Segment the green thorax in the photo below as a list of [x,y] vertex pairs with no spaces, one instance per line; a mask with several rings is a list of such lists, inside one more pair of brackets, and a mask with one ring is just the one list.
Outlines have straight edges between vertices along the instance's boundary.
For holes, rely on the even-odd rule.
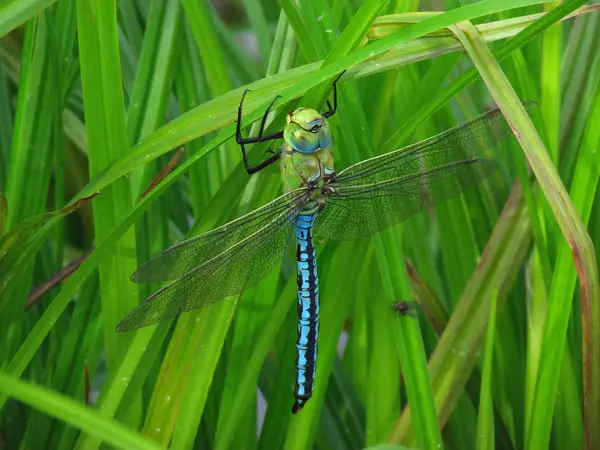
[[306,108],[299,108],[287,116],[287,124],[284,130],[284,142],[281,147],[281,169],[284,188],[286,192],[303,186],[310,182],[320,181],[325,175],[334,173],[334,163],[331,131],[327,119],[315,110]]

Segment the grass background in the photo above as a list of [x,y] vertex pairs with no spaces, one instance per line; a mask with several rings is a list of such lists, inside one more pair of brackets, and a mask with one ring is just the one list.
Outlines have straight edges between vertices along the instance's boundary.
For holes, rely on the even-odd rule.
[[[256,1],[228,2],[145,0],[115,2],[15,0],[0,4],[0,320],[0,447],[11,448],[298,448],[363,448],[384,444],[414,448],[600,448],[600,309],[596,255],[600,234],[596,188],[600,171],[597,152],[600,141],[600,20],[595,6],[572,0],[559,4],[532,0],[436,1]],[[269,129],[280,129],[285,115],[297,105],[322,106],[333,78],[347,68],[339,87],[339,111],[333,119],[337,168],[416,142],[471,118],[498,103],[518,135],[497,151],[503,169],[476,189],[364,241],[317,243],[322,299],[316,393],[300,415],[291,416],[295,343],[295,267],[292,253],[263,282],[234,298],[135,333],[115,334],[117,321],[159,286],[137,286],[127,280],[138,264],[187,236],[208,230],[271,200],[282,190],[277,166],[248,177],[233,137],[235,112],[243,88],[253,89],[245,105],[245,125],[257,119],[276,93],[282,96]],[[390,304],[399,299],[419,302],[419,319],[394,315]],[[539,102],[531,122],[518,105],[521,98]],[[249,154],[255,162],[263,156],[267,146],[255,145]],[[78,269],[66,278],[58,272],[69,265]],[[186,151],[174,167],[172,157],[180,147]]]

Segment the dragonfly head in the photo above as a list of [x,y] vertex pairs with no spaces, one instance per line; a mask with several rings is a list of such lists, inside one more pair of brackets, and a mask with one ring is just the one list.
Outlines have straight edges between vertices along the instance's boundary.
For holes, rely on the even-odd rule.
[[303,153],[312,153],[322,148],[329,146],[332,140],[331,131],[327,119],[314,109],[304,108],[300,107],[287,116],[287,123],[284,132],[284,138],[287,144],[297,151]]

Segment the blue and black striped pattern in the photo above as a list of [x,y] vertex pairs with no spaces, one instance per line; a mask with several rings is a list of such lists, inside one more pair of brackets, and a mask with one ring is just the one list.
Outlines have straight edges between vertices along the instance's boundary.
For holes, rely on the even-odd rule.
[[297,373],[295,393],[295,402],[291,412],[296,413],[301,410],[304,405],[312,395],[315,377],[319,320],[319,293],[316,254],[312,238],[312,227],[318,212],[308,214],[299,214],[296,223],[297,249],[298,316],[297,364]]

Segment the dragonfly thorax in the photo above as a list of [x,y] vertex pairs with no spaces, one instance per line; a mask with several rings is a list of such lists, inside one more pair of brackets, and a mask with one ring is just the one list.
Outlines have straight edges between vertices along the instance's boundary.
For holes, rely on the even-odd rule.
[[284,132],[284,139],[287,144],[295,150],[302,153],[312,153],[324,148],[328,147],[332,140],[331,133],[327,119],[317,111],[313,109],[300,107],[287,116],[287,123]]

